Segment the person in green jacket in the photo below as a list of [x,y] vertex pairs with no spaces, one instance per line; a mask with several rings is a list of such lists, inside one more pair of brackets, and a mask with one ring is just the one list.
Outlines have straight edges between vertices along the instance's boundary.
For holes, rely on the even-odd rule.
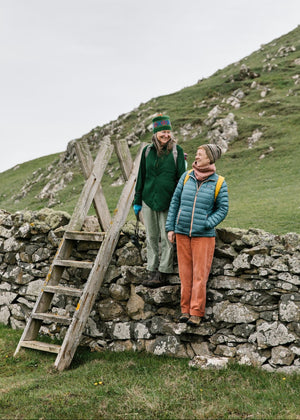
[[[149,287],[158,287],[167,283],[167,275],[173,272],[173,245],[169,242],[165,228],[166,220],[170,203],[178,181],[181,176],[185,171],[185,162],[183,150],[176,142],[173,135],[169,116],[165,115],[160,115],[152,119],[153,127],[153,131],[152,144],[147,146],[143,149],[135,191],[134,204],[133,208],[137,216],[142,209],[146,232],[147,254],[147,268],[149,272],[149,278],[142,282],[143,285]],[[159,255],[159,242],[161,242],[161,255]]]

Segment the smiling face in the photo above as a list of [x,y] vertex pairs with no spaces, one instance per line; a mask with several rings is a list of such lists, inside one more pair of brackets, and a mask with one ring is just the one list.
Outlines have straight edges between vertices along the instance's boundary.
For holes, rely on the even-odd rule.
[[164,131],[159,131],[156,133],[158,141],[159,141],[161,145],[166,145],[171,138],[171,131],[169,130],[162,130]]
[[199,147],[196,154],[195,158],[195,162],[196,164],[199,168],[204,167],[210,165],[210,160],[207,155],[205,149],[201,147]]

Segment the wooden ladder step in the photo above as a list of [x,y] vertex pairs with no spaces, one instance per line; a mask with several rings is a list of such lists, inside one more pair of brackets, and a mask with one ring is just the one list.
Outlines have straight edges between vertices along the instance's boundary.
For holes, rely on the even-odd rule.
[[37,313],[32,313],[31,317],[34,319],[45,321],[53,322],[62,324],[66,325],[68,325],[71,323],[72,319],[72,318],[65,316],[60,315],[52,313],[45,313],[35,312]]
[[61,348],[61,346],[44,342],[36,341],[21,341],[20,346],[37,350],[54,353],[58,354]]
[[72,288],[59,285],[53,285],[55,286],[47,285],[48,286],[44,287],[43,291],[46,292],[57,294],[70,296],[81,297],[82,293],[82,290],[80,289]]
[[66,267],[83,268],[91,269],[93,266],[93,262],[86,261],[82,261],[68,260],[57,259],[53,261],[53,265]]
[[102,242],[104,238],[106,233],[104,232],[95,232],[75,231],[66,231],[64,235],[65,239],[72,240],[83,241],[87,241]]

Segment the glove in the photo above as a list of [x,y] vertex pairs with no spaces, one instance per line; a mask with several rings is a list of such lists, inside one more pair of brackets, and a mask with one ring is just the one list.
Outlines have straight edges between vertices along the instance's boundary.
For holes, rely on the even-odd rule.
[[142,207],[143,206],[139,205],[135,204],[133,207],[135,215],[137,216],[140,211],[141,211]]

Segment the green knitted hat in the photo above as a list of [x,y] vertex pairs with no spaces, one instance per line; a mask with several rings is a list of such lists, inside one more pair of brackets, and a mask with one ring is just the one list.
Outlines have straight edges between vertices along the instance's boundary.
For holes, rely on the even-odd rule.
[[171,126],[170,117],[166,115],[161,115],[161,114],[152,119],[153,127],[153,133],[155,133],[159,131],[168,130],[172,130]]

